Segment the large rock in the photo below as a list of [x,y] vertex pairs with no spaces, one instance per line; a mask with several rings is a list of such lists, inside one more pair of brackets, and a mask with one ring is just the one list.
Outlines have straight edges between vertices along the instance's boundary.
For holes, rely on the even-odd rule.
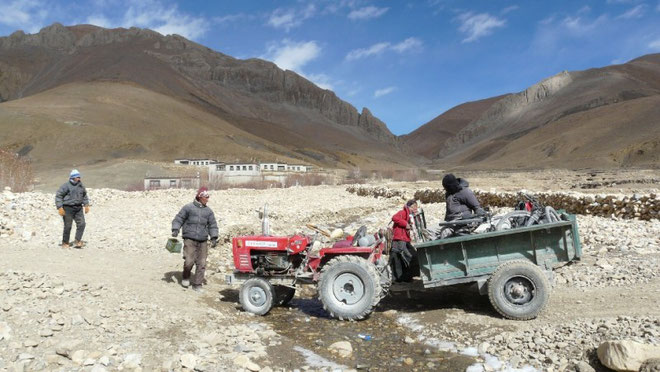
[[622,341],[608,341],[604,342],[598,347],[597,352],[598,357],[602,364],[607,367],[616,371],[638,371],[643,363],[647,360],[653,358],[660,358],[660,346],[656,345],[643,344],[639,342],[624,340]]
[[333,343],[329,346],[329,350],[338,354],[342,357],[349,357],[351,356],[353,351],[351,343],[347,341],[341,341]]

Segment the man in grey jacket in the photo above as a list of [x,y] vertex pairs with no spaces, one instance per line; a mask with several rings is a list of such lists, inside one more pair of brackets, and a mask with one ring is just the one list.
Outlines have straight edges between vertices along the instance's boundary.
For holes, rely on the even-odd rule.
[[442,183],[446,193],[446,208],[445,221],[450,221],[458,219],[465,219],[470,218],[474,215],[481,216],[485,214],[485,212],[481,207],[479,202],[473,192],[468,187],[469,185],[466,179],[457,178],[452,174],[448,174],[443,177]]
[[[207,241],[210,235],[212,248],[217,247],[218,233],[218,226],[213,211],[206,205],[210,196],[206,187],[201,187],[198,191],[194,201],[184,206],[175,217],[172,223],[172,236],[176,238],[181,228],[184,241],[184,264],[182,278],[182,286],[187,287],[192,283],[193,290],[200,291],[204,280],[206,261],[208,253]],[[190,281],[193,264],[196,266],[195,274]]]
[[63,217],[64,225],[62,244],[62,248],[70,248],[69,239],[73,221],[76,223],[75,248],[82,248],[83,244],[82,239],[86,224],[84,214],[89,212],[89,202],[86,190],[81,181],[81,175],[77,169],[73,169],[70,174],[69,181],[62,185],[56,193],[55,202],[59,214]]

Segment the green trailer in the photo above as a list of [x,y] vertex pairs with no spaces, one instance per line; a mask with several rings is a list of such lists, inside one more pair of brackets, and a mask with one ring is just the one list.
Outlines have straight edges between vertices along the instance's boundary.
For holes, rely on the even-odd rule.
[[575,215],[563,213],[560,221],[501,231],[496,231],[430,241],[416,244],[420,270],[421,283],[424,288],[439,287],[472,282],[476,283],[481,294],[488,294],[491,303],[498,312],[508,319],[525,320],[535,318],[546,304],[550,293],[553,269],[567,262],[581,258],[581,248]]

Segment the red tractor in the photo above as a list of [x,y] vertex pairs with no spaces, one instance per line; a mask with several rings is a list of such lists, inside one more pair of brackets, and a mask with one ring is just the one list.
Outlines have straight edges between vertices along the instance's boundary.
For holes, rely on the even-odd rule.
[[356,320],[365,318],[387,293],[391,280],[391,274],[386,253],[387,242],[384,231],[372,235],[366,234],[366,228],[360,228],[356,234],[326,247],[322,247],[319,241],[315,241],[315,236],[300,235],[286,236],[268,236],[267,220],[262,226],[262,235],[234,237],[232,243],[235,272],[227,277],[228,284],[241,284],[239,297],[243,310],[263,316],[270,311],[274,305],[284,305],[293,298],[297,285],[316,285],[319,298],[325,309],[332,316],[344,320]]

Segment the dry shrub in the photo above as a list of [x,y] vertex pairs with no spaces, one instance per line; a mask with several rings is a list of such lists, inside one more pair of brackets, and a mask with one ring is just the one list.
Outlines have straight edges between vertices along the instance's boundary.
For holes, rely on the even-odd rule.
[[132,192],[133,191],[143,191],[145,190],[143,182],[134,182],[134,183],[126,185],[123,190],[126,191]]
[[12,152],[0,149],[0,186],[3,187],[9,186],[14,192],[24,192],[30,190],[33,184],[33,171],[29,160]]
[[439,179],[437,175],[430,174],[424,169],[415,168],[413,169],[394,169],[374,170],[372,174],[372,178],[380,180],[386,179],[388,180],[404,182],[413,182],[421,180],[435,180]]
[[211,190],[225,190],[233,188],[260,189],[280,188],[282,187],[281,183],[277,181],[265,180],[264,178],[238,183],[228,182],[221,177],[219,177],[210,181],[207,186]]
[[287,176],[287,177],[284,183],[284,187],[299,186],[312,186],[333,184],[334,180],[332,176],[322,174],[314,173],[309,173],[307,174],[294,174]]
[[355,168],[351,170],[350,170],[346,176],[346,177],[343,183],[346,184],[362,184],[366,183],[369,176],[367,172],[360,170],[360,168]]

